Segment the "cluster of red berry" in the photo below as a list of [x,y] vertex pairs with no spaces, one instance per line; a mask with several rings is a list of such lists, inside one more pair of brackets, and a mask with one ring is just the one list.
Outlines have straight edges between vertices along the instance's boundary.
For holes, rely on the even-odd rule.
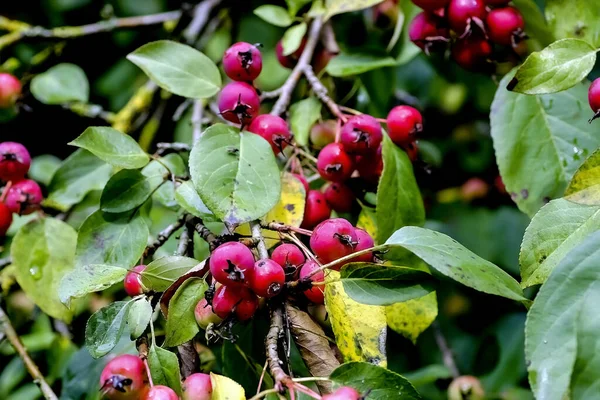
[[22,90],[22,85],[18,78],[11,74],[7,73],[0,73],[0,109],[5,109],[13,107],[21,94]]
[[[149,372],[141,358],[137,356],[127,354],[118,356],[109,361],[103,370],[100,379],[101,392],[108,400],[179,400],[176,392],[167,386],[151,384],[148,378]],[[186,378],[182,386],[182,400],[210,400],[212,395],[212,386],[210,375],[201,373],[195,373]]]
[[29,170],[31,162],[31,158],[29,153],[25,147],[21,144],[13,142],[2,142],[0,145],[0,180],[5,183],[4,188],[0,197],[0,236],[4,236],[12,224],[13,214],[26,215],[38,210],[43,199],[42,191],[39,185],[35,181],[24,178]]
[[511,0],[412,0],[414,4],[420,7],[425,11],[416,16],[411,23],[409,30],[409,37],[414,43],[426,52],[444,51],[451,42],[451,54],[455,62],[465,69],[484,72],[488,71],[492,65],[490,60],[494,52],[494,44],[501,46],[509,46],[515,49],[526,37],[524,30],[525,23],[521,13],[515,8],[507,5]]

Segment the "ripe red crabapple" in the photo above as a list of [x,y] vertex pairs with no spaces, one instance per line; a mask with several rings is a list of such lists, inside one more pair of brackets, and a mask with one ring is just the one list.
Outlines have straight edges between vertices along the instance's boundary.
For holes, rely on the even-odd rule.
[[450,26],[458,35],[463,35],[472,22],[484,22],[487,14],[486,6],[483,0],[450,0],[447,11],[447,15]]
[[182,385],[183,392],[182,395],[182,400],[211,400],[212,392],[212,384],[211,379],[209,374],[199,373],[194,373],[186,378]]
[[591,108],[595,115],[590,120],[590,122],[600,116],[600,78],[596,78],[592,83],[588,91],[588,96],[589,104]]
[[0,145],[0,180],[7,182],[8,181],[13,181],[23,179],[29,170],[31,162],[31,158],[29,153],[25,147],[22,144],[14,142],[2,142]]
[[334,120],[327,120],[316,124],[311,128],[310,135],[310,140],[312,144],[315,149],[321,149],[327,145],[334,142],[337,128],[337,122]]
[[146,265],[138,265],[131,269],[126,275],[124,279],[124,288],[127,294],[132,297],[143,294],[144,290],[141,279],[141,273],[146,269]]
[[12,213],[5,203],[1,202],[0,203],[0,237],[1,237],[5,236],[10,227],[12,223],[13,219]]
[[148,391],[147,382],[147,378],[144,364],[141,359],[137,356],[126,354],[115,357],[107,363],[102,372],[100,378],[100,390],[107,399],[112,400],[137,400],[143,398]]
[[6,204],[12,212],[22,215],[27,215],[39,209],[43,198],[42,192],[40,187],[34,180],[25,179],[12,184],[6,197]]
[[249,124],[258,114],[260,106],[260,99],[254,88],[250,84],[243,82],[231,82],[222,89],[218,97],[218,107],[223,118],[231,122],[244,125]]
[[215,293],[212,303],[213,312],[222,319],[228,318],[235,309],[235,314],[239,321],[244,321],[250,319],[254,314],[258,306],[258,299],[255,294],[245,287],[220,286]]
[[349,387],[342,387],[331,393],[323,396],[321,400],[360,400],[362,397],[360,393],[353,388]]
[[354,227],[346,220],[341,218],[327,219],[314,228],[310,241],[310,246],[316,256],[325,263],[330,263],[353,252],[357,243],[357,238]]
[[263,259],[256,262],[253,275],[249,285],[253,292],[257,295],[266,298],[273,297],[281,292],[285,283],[285,272],[282,266],[276,262],[270,259]]
[[[374,246],[374,240],[369,233],[364,230],[359,228],[355,228],[355,232],[357,239],[357,244],[355,248],[355,252],[363,250],[368,249]],[[351,262],[373,262],[373,253],[367,253],[356,257]]]
[[292,174],[293,176],[301,182],[304,187],[306,193],[307,195],[310,189],[309,184],[307,180],[303,175],[297,174]]
[[155,385],[150,389],[144,398],[144,400],[179,400],[178,396],[174,390],[166,386],[160,385]]
[[211,274],[216,281],[224,285],[235,286],[241,286],[249,281],[254,269],[254,256],[248,247],[238,242],[227,242],[216,248],[212,253],[209,259],[209,266]]
[[317,190],[310,190],[307,195],[303,219],[301,227],[307,229],[311,229],[331,216],[331,209],[326,200],[324,194]]
[[194,310],[194,314],[196,322],[202,329],[206,330],[209,324],[213,323],[214,324],[220,323],[223,320],[215,314],[205,298],[204,298],[198,302]]
[[[316,304],[324,304],[324,286],[314,286],[310,289],[303,292],[306,297],[312,302]],[[314,271],[320,268],[319,264],[313,260],[307,260],[301,269],[299,275],[300,279],[304,279]],[[312,275],[309,279],[313,282],[324,282],[324,271],[320,271]]]
[[348,185],[342,183],[332,182],[325,188],[324,194],[328,204],[329,204],[334,211],[341,213],[346,213],[351,211],[356,197],[353,192]]
[[520,12],[515,7],[507,7],[503,8],[500,8],[490,11],[486,18],[487,33],[491,41],[501,45],[510,46],[517,43],[522,37],[524,35],[523,30],[525,25],[524,20]]
[[227,76],[233,80],[238,81],[253,81],[258,77],[262,69],[262,57],[260,52],[256,46],[245,42],[239,42],[234,44],[226,50],[223,56],[223,67]]
[[491,43],[483,37],[475,36],[470,36],[456,41],[452,46],[451,53],[453,60],[464,69],[475,72],[486,72],[492,68],[492,64],[488,61],[493,51]]
[[402,105],[392,108],[388,114],[387,119],[388,133],[390,138],[395,144],[400,146],[409,143],[415,139],[417,134],[423,130],[423,122],[421,113],[416,109],[410,106]]
[[331,143],[323,148],[318,155],[317,166],[319,173],[323,179],[335,182],[342,182],[348,179],[351,175],[354,169],[353,160],[340,143]]
[[378,148],[381,143],[383,137],[381,127],[378,121],[372,116],[365,114],[361,114],[349,118],[342,128],[340,140],[345,151],[350,154],[356,154],[363,155],[368,153],[373,150]]
[[295,272],[298,267],[304,263],[306,259],[305,256],[298,246],[294,244],[288,243],[284,243],[279,246],[272,252],[271,259],[283,267],[286,272]]
[[10,108],[15,104],[18,98],[21,94],[22,86],[19,80],[14,75],[7,73],[0,73],[0,109]]
[[429,12],[422,12],[414,17],[409,27],[409,37],[412,42],[427,53],[445,48],[449,39],[449,34],[448,29],[442,26],[442,19],[438,16]]
[[446,7],[450,1],[451,0],[412,0],[413,3],[419,7],[427,11],[434,11],[441,8]]
[[291,69],[296,65],[301,55],[304,50],[306,44],[306,40],[307,39],[303,38],[300,46],[296,51],[289,55],[283,55],[283,45],[281,40],[277,43],[276,48],[276,56],[279,62],[283,67]]
[[258,116],[252,121],[247,130],[260,136],[269,142],[275,154],[279,153],[290,143],[292,135],[291,134],[286,121],[278,116],[268,114],[264,114]]
[[365,156],[356,156],[356,168],[359,173],[360,177],[368,182],[373,183],[377,183],[383,171],[382,145],[377,150],[377,151]]

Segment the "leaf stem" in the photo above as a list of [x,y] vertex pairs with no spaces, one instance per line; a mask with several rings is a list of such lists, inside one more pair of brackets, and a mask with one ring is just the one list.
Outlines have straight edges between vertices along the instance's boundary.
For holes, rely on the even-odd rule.
[[449,346],[438,322],[434,321],[432,325],[436,342],[441,352],[443,357],[443,361],[445,365],[451,373],[454,379],[460,376],[460,373],[454,359],[451,348]]
[[249,399],[250,400],[258,400],[263,398],[270,394],[275,394],[279,392],[277,389],[273,388],[272,389],[268,389],[258,393],[254,396]]
[[384,250],[390,246],[383,244],[359,251],[343,257],[329,263],[322,265],[322,267],[313,271],[303,279],[309,278],[319,272],[333,267],[339,264],[341,264],[351,260],[356,257],[372,252]]

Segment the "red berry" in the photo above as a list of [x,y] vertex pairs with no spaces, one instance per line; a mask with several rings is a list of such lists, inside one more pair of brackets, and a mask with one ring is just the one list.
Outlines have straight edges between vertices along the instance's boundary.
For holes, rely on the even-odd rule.
[[350,187],[343,183],[332,182],[325,189],[324,193],[326,200],[333,210],[342,213],[346,213],[351,211],[356,197]]
[[393,108],[389,113],[387,117],[388,133],[392,141],[399,146],[410,142],[414,140],[417,134],[423,130],[422,114],[416,109],[410,106],[402,105]]
[[600,114],[600,78],[596,78],[592,83],[588,91],[588,96],[589,104],[592,110],[596,114]]
[[349,387],[342,387],[331,393],[323,396],[321,400],[360,400],[362,397],[360,393],[353,388]]
[[[371,248],[375,246],[374,240],[369,233],[364,230],[359,228],[355,228],[355,231],[357,239],[357,244],[355,248],[355,252]],[[352,260],[352,262],[373,262],[373,253],[367,253],[357,257]]]
[[236,286],[240,286],[248,282],[251,278],[254,268],[254,256],[248,247],[238,242],[228,242],[216,248],[212,253],[209,260],[209,266],[211,274],[216,281],[224,285]]
[[118,356],[109,361],[104,368],[101,374],[100,381],[101,392],[108,400],[137,400],[144,397],[148,390],[146,372],[144,364],[140,358],[136,356],[127,354]]
[[[314,286],[310,289],[304,291],[305,296],[312,302],[318,304],[324,304],[324,286]],[[314,271],[320,268],[319,264],[313,260],[308,260],[302,267],[299,275],[300,279],[304,279]],[[320,271],[312,275],[309,279],[313,282],[324,282],[324,271]]]
[[12,223],[13,219],[12,213],[5,203],[1,202],[0,203],[0,237],[1,237],[5,236]]
[[325,263],[329,263],[353,253],[357,242],[357,238],[354,227],[346,220],[341,218],[329,219],[321,223],[314,229],[310,239],[310,245],[315,255]]
[[373,117],[366,114],[352,116],[341,129],[341,142],[345,151],[350,154],[358,154],[363,155],[368,153],[373,150],[378,148],[381,143],[383,137],[381,127],[378,121]]
[[451,0],[412,0],[413,3],[419,7],[427,11],[434,11],[441,8],[446,7],[450,1]]
[[307,180],[303,175],[297,174],[293,174],[293,176],[299,180],[303,185],[305,190],[305,192],[307,195],[310,189],[309,184]]
[[269,142],[275,154],[280,153],[290,142],[292,136],[285,120],[278,116],[267,114],[263,114],[255,118],[251,123],[247,130],[260,136]]
[[212,303],[213,312],[218,316],[223,319],[227,318],[234,310],[237,317],[240,321],[244,321],[250,319],[254,314],[258,306],[258,299],[255,294],[245,287],[235,287],[221,286],[216,291]]
[[418,145],[416,141],[413,141],[402,146],[402,148],[407,154],[411,162],[415,162],[418,158]]
[[358,156],[356,162],[356,168],[359,173],[360,177],[367,181],[372,183],[376,183],[381,175],[383,171],[382,145],[377,150],[377,151],[368,155],[362,156]]
[[250,84],[243,82],[232,82],[223,87],[218,98],[218,106],[223,118],[231,122],[246,125],[252,121],[258,114],[260,106],[260,99],[254,88]]
[[13,184],[10,188],[6,197],[6,204],[12,212],[22,215],[27,215],[39,209],[41,203],[43,199],[42,191],[39,185],[34,180],[24,179]]
[[288,243],[284,243],[279,246],[272,252],[271,259],[277,263],[281,266],[287,271],[289,270],[294,271],[301,265],[306,261],[305,256],[298,246]]
[[456,41],[452,47],[451,52],[453,60],[464,69],[476,72],[486,72],[491,68],[491,64],[489,62],[489,58],[492,54],[493,50],[492,45],[484,37],[470,36]]
[[409,37],[411,41],[423,50],[429,52],[445,48],[449,38],[449,33],[447,29],[442,26],[442,19],[438,16],[432,13],[426,12],[422,12],[414,17],[409,28]]
[[2,142],[0,145],[0,180],[6,181],[13,181],[23,179],[29,170],[31,162],[31,158],[29,153],[25,147],[22,144],[14,142]]
[[199,373],[194,373],[186,378],[182,385],[183,392],[182,395],[182,400],[211,400],[212,392],[212,384],[211,379],[209,374]]
[[315,50],[315,52],[311,63],[314,71],[317,75],[321,73],[326,68],[328,64],[337,54],[326,49],[323,48]]
[[223,320],[217,316],[209,305],[205,298],[199,301],[194,310],[194,315],[197,323],[202,329],[206,330],[209,324],[213,323],[215,324],[219,323]]
[[234,44],[225,51],[223,58],[223,67],[227,76],[233,80],[238,81],[253,81],[258,77],[262,69],[262,57],[260,52],[256,46],[245,42],[239,42]]
[[448,7],[447,15],[450,26],[457,34],[462,35],[467,29],[473,20],[473,19],[477,19],[482,22],[486,19],[487,11],[484,0],[451,0]]
[[342,182],[348,179],[351,175],[354,169],[353,160],[340,143],[331,143],[323,148],[318,155],[317,166],[319,173],[324,179],[335,182]]
[[256,262],[252,279],[250,282],[250,287],[255,294],[262,297],[267,298],[273,297],[281,292],[285,283],[285,272],[282,266],[276,262],[270,259],[264,259]]
[[500,8],[490,11],[486,19],[487,29],[487,33],[490,39],[494,42],[501,45],[509,46],[517,42],[522,35],[525,23],[521,14],[515,7],[506,7],[504,8]]
[[311,129],[310,134],[310,139],[312,144],[315,149],[321,149],[327,145],[334,142],[336,134],[337,126],[337,122],[333,120],[327,120],[320,123],[315,124]]
[[330,217],[331,209],[326,200],[325,196],[319,190],[310,190],[307,194],[303,220],[301,226],[302,228],[311,229],[323,221]]
[[126,275],[124,279],[124,288],[127,294],[132,297],[143,294],[144,290],[141,279],[141,273],[146,269],[146,265],[138,265],[131,269]]
[[307,39],[303,38],[301,44],[297,50],[291,54],[287,56],[283,54],[283,45],[281,40],[277,43],[276,48],[276,55],[279,62],[283,67],[292,69],[297,63],[301,55],[304,50],[306,44],[306,40]]
[[7,73],[0,73],[0,109],[10,108],[15,104],[18,98],[21,94],[22,88],[20,81],[16,77],[11,74]]
[[155,385],[150,389],[144,398],[144,400],[179,400],[178,396],[174,390],[166,386],[160,385]]

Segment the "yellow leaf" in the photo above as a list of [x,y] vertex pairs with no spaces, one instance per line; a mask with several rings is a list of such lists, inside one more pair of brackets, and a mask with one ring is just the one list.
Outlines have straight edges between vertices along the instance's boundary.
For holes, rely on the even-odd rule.
[[375,218],[375,213],[374,209],[363,207],[358,217],[356,226],[364,230],[371,235],[374,239],[378,237],[377,232],[377,228]]
[[214,400],[246,400],[245,393],[243,387],[233,380],[227,377],[220,375],[210,373],[213,391],[211,399]]
[[438,310],[436,292],[432,292],[425,296],[400,303],[396,303],[392,305],[385,307],[387,318],[387,323],[391,329],[409,339],[415,344],[419,335],[430,326],[437,316]]
[[[342,283],[338,282],[328,283],[325,287],[325,300],[336,342],[345,362],[356,361],[363,361],[372,363],[383,367],[387,367],[387,359],[385,347],[386,343],[386,333],[387,325],[385,311],[385,307],[360,304],[349,298],[344,291]],[[327,281],[339,280],[339,272],[329,271]]]

